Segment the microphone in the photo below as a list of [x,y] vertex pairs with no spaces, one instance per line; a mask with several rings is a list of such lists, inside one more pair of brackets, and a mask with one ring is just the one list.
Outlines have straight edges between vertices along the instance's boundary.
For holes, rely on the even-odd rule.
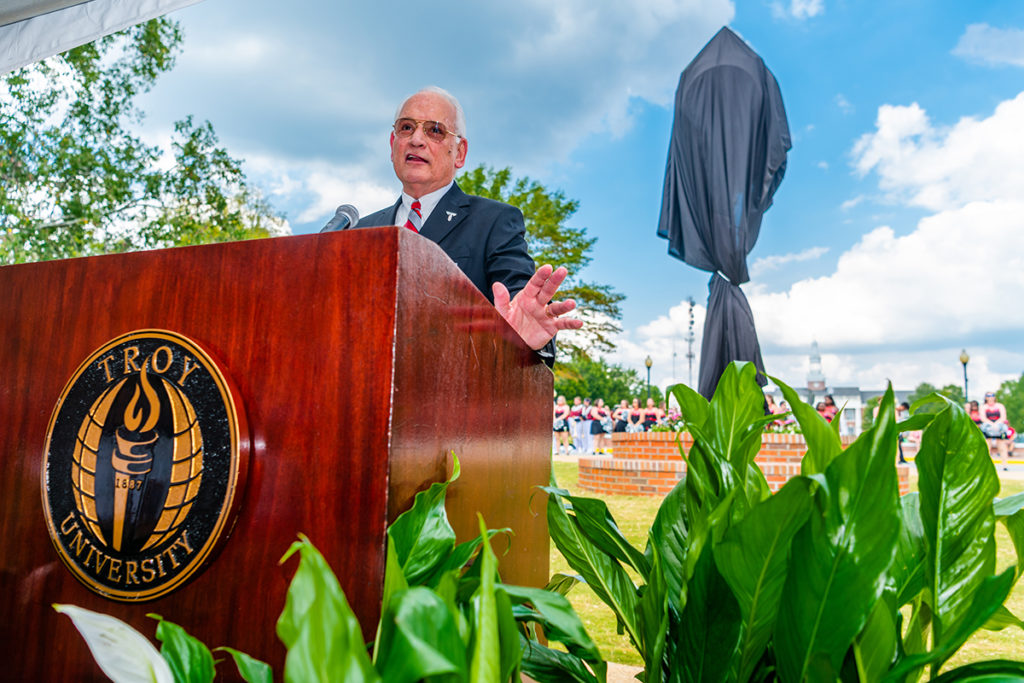
[[320,231],[321,233],[351,229],[359,222],[359,215],[358,210],[352,205],[346,204],[338,207],[334,216]]

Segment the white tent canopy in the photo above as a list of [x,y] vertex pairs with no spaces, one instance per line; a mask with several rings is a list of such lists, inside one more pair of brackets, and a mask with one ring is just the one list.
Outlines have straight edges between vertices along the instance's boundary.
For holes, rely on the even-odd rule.
[[201,0],[3,0],[0,4],[0,75],[5,73],[161,15],[182,7],[196,3]]

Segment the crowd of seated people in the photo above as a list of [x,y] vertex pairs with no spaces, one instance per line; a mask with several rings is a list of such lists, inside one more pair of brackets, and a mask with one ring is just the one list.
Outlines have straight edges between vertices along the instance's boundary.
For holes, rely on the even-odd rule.
[[[590,398],[574,397],[572,405],[567,403],[565,396],[558,396],[553,407],[553,451],[557,454],[599,454],[611,452],[611,433],[616,432],[646,432],[657,426],[670,424],[663,401],[659,406],[650,397],[643,407],[639,398],[621,399],[613,409],[601,397],[592,402]],[[964,404],[964,408],[985,436],[991,450],[996,453],[1002,466],[1006,470],[1016,433],[1008,422],[1005,405],[997,401],[994,392],[987,392],[983,405],[974,400]],[[797,422],[786,401],[776,402],[772,394],[765,393],[765,413],[780,416],[767,427],[782,431]],[[814,407],[824,420],[831,422],[839,412],[832,395],[827,395]],[[898,455],[899,462],[903,463],[903,443],[918,441],[921,432],[901,433]],[[896,421],[901,422],[910,417],[910,405],[903,402],[896,406]]]
[[553,411],[553,452],[557,454],[602,454],[611,452],[611,433],[616,432],[637,432],[650,431],[653,427],[665,423],[666,415],[663,402],[659,407],[652,398],[646,399],[646,405],[641,407],[639,398],[633,398],[630,404],[627,399],[621,399],[615,409],[606,404],[602,397],[593,401],[589,398],[575,397],[571,406],[567,402],[565,396],[559,395],[555,401]]
[[1008,469],[1009,456],[1016,433],[1008,422],[1005,406],[996,400],[995,392],[986,392],[983,405],[979,407],[976,400],[967,404],[966,409],[987,439],[990,450],[994,449],[998,455],[1004,470]]

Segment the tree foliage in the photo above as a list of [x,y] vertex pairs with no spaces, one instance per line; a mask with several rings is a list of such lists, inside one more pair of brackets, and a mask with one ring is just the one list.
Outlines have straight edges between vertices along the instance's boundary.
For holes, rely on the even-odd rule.
[[11,73],[0,79],[0,264],[97,254],[106,252],[267,236],[281,227],[281,220],[258,193],[247,185],[239,163],[221,147],[210,122],[196,123],[189,117],[175,124],[169,152],[146,142],[133,129],[144,117],[133,101],[152,87],[158,77],[172,68],[183,39],[179,24],[163,16]]
[[963,387],[956,384],[946,384],[937,391],[958,405],[963,406],[966,400],[963,393]]
[[948,384],[938,388],[927,382],[922,382],[915,388],[914,392],[909,395],[907,401],[912,404],[918,400],[930,394],[938,393],[944,396],[958,405],[963,406],[965,400],[962,387],[956,384]]
[[[600,358],[589,356],[585,353],[577,352],[567,361],[558,363],[555,368],[555,392],[559,395],[564,395],[571,401],[574,396],[602,398],[609,404],[617,404],[620,400],[638,398],[643,402],[647,396],[646,377],[636,370],[609,363]],[[663,399],[662,391],[657,385],[651,384],[651,397],[658,401]]]
[[620,331],[621,312],[619,304],[625,298],[609,286],[582,281],[578,274],[591,260],[590,252],[597,239],[587,237],[585,228],[572,227],[566,223],[579,208],[578,201],[566,198],[562,191],[550,191],[541,184],[526,177],[512,180],[510,168],[496,170],[482,165],[459,176],[458,183],[465,192],[501,201],[518,207],[524,215],[527,241],[532,255],[538,264],[563,265],[569,270],[569,276],[559,292],[559,299],[576,299],[580,318],[585,322],[582,331],[559,340],[560,357],[573,357],[580,352],[592,353],[609,351],[615,348],[611,338]]
[[918,400],[930,394],[937,392],[938,390],[935,386],[927,382],[921,382],[908,397],[907,402],[911,404],[915,403]]
[[1024,431],[1024,373],[1019,378],[1004,381],[996,393],[997,401],[1003,403],[1006,409],[1008,422],[1019,432]]

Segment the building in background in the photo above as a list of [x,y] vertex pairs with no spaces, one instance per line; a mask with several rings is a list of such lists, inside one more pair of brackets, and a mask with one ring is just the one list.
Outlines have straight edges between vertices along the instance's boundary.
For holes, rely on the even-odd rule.
[[[809,368],[806,378],[806,388],[801,397],[812,406],[816,406],[827,395],[831,395],[837,407],[842,410],[840,418],[840,435],[845,436],[857,436],[862,432],[866,423],[866,413],[870,399],[884,394],[884,388],[873,390],[865,390],[855,386],[835,386],[829,387],[822,366],[820,350],[817,341],[813,341],[809,356]],[[894,390],[896,404],[905,401],[912,394],[913,390]],[[777,404],[785,399],[776,387],[765,392],[772,395]]]

